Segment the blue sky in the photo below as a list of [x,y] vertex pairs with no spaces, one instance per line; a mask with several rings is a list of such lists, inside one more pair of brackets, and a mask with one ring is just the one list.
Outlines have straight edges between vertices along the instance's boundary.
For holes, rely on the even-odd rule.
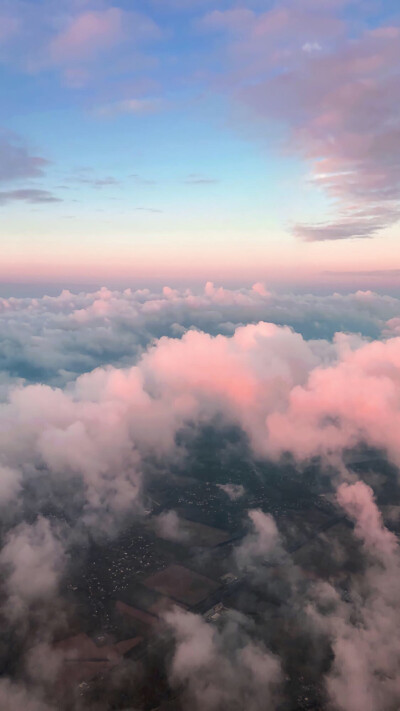
[[215,2],[211,0],[131,2],[96,0],[73,0],[30,2],[0,0],[0,77],[3,99],[0,106],[0,155],[3,159],[0,190],[4,255],[2,280],[47,279],[53,274],[61,280],[129,278],[151,276],[207,278],[221,272],[221,278],[272,278],[311,277],[329,270],[398,269],[398,191],[400,184],[397,102],[399,66],[399,14],[394,2],[360,3],[334,0]]

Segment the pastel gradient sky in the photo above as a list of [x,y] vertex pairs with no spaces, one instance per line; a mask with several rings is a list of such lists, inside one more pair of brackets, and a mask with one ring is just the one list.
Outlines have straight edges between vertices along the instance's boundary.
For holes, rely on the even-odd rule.
[[83,283],[129,284],[148,280],[246,282],[260,279],[275,285],[385,288],[400,289],[400,9],[397,0],[146,0],[0,0],[0,136],[1,282],[73,285]]

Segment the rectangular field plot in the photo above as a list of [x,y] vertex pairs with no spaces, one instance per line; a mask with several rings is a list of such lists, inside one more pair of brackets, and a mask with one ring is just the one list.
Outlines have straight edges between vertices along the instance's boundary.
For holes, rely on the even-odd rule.
[[162,594],[177,600],[189,606],[196,605],[213,592],[218,589],[219,584],[209,578],[193,572],[182,566],[173,564],[149,577],[143,582],[146,586]]

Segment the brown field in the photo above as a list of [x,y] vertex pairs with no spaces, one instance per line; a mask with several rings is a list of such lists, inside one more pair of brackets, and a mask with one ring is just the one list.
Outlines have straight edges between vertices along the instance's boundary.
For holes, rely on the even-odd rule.
[[193,606],[200,602],[219,587],[219,584],[209,578],[193,572],[182,566],[173,564],[162,570],[148,577],[144,582],[146,586],[162,594],[184,603],[189,606]]
[[116,644],[106,644],[98,647],[84,632],[55,643],[53,648],[60,658],[60,668],[58,678],[58,683],[68,686],[72,684],[78,684],[83,681],[89,681],[98,675],[109,671],[120,662],[123,656],[142,641],[141,636],[122,641]]
[[130,618],[133,622],[137,624],[140,634],[146,634],[151,632],[152,628],[157,625],[158,621],[156,616],[154,615],[127,604],[119,599],[116,603],[116,611]]

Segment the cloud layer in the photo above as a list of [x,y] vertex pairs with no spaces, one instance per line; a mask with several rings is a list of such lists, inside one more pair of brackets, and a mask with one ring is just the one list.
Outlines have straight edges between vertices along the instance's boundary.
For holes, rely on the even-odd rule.
[[[194,613],[177,608],[165,614],[162,634],[172,642],[173,652],[167,663],[168,684],[183,693],[185,707],[215,710],[224,706],[254,709],[277,708],[286,695],[285,676],[292,663],[288,650],[268,633],[269,604],[262,595],[278,600],[280,623],[284,630],[295,628],[293,648],[305,648],[311,668],[320,675],[320,695],[337,711],[391,710],[399,701],[398,662],[400,654],[394,631],[398,625],[399,554],[397,536],[386,528],[372,488],[345,466],[349,449],[378,448],[398,471],[400,456],[398,437],[400,418],[400,339],[397,334],[398,300],[363,292],[347,296],[298,297],[271,295],[262,285],[235,291],[216,288],[210,283],[201,295],[164,288],[163,293],[99,291],[93,294],[63,292],[58,298],[4,300],[2,304],[7,363],[15,361],[17,335],[23,345],[24,363],[35,367],[33,382],[6,374],[0,411],[0,495],[5,527],[1,552],[3,611],[9,616],[9,637],[17,636],[22,649],[20,685],[4,681],[0,690],[9,706],[31,689],[31,708],[45,709],[47,686],[54,684],[55,673],[32,686],[32,637],[47,658],[55,626],[63,623],[65,612],[58,592],[74,546],[88,540],[109,539],[128,522],[145,525],[145,484],[155,475],[169,477],[175,466],[185,464],[185,431],[217,424],[240,429],[254,461],[295,461],[300,478],[303,465],[320,457],[320,477],[329,478],[337,509],[355,528],[348,533],[358,550],[357,565],[347,572],[346,590],[342,578],[315,579],[295,560],[281,530],[282,522],[255,505],[248,510],[244,536],[232,549],[229,566],[248,586],[241,598],[241,613],[225,611],[216,627]],[[264,314],[301,319],[304,333],[315,325],[327,313],[326,331],[345,320],[383,331],[379,339],[341,331],[332,338],[310,338],[288,326],[258,319]],[[178,511],[169,510],[154,518],[155,530],[170,545],[189,545]],[[246,483],[222,484],[227,506],[248,505]],[[322,532],[319,540],[337,567],[347,548]],[[384,472],[370,479],[378,491]]]
[[66,290],[57,297],[0,299],[0,326],[2,337],[0,348],[0,367],[13,376],[25,378],[29,381],[61,383],[97,366],[109,364],[124,366],[136,361],[142,351],[155,339],[166,336],[179,338],[187,329],[194,328],[216,335],[220,332],[230,336],[238,325],[257,322],[261,320],[291,326],[309,339],[331,339],[336,331],[354,332],[366,337],[379,337],[383,331],[390,333],[395,329],[400,306],[398,299],[365,291],[345,295],[335,294],[328,296],[271,293],[261,284],[256,284],[251,288],[233,290],[215,287],[210,281],[202,292],[165,288],[159,293],[143,290],[118,292],[103,288],[92,293],[74,294]]

